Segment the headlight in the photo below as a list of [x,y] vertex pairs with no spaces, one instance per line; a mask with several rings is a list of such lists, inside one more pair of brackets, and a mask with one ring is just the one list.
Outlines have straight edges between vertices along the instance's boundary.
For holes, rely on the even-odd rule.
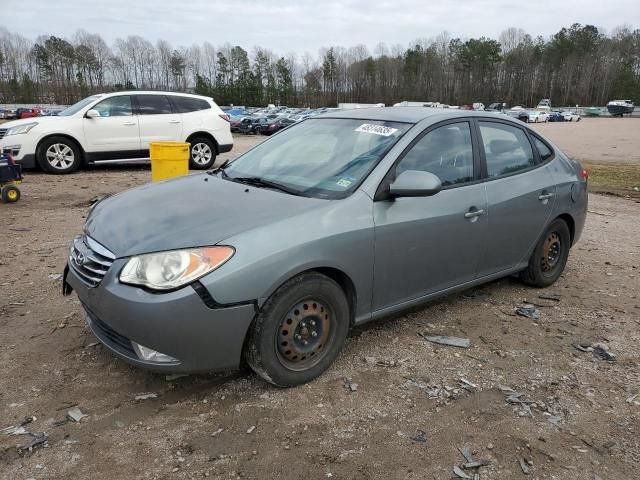
[[30,123],[21,125],[14,127],[8,128],[8,129],[5,134],[5,136],[13,135],[18,134],[23,134],[27,133],[39,123],[37,122],[32,122],[34,123]]
[[218,268],[231,258],[236,251],[230,246],[215,246],[154,253],[132,257],[123,268],[120,275],[120,282],[127,284],[144,286],[154,290],[168,290],[177,288],[192,282]]

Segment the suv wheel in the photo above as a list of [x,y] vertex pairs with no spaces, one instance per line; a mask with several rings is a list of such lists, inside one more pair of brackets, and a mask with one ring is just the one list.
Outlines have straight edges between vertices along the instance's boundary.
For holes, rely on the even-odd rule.
[[64,137],[51,137],[44,140],[39,146],[36,154],[38,163],[43,170],[49,173],[56,174],[67,174],[75,172],[81,166],[81,155],[78,146],[72,141]]
[[212,167],[216,158],[216,151],[214,143],[209,139],[202,137],[197,137],[190,141],[191,146],[190,151],[190,169],[205,170]]
[[313,272],[303,274],[290,280],[284,284],[269,298],[256,318],[249,332],[245,346],[244,357],[250,367],[265,380],[277,386],[288,387],[299,385],[310,381],[322,374],[334,361],[343,347],[349,328],[349,306],[345,295],[340,286],[333,280],[321,274]]

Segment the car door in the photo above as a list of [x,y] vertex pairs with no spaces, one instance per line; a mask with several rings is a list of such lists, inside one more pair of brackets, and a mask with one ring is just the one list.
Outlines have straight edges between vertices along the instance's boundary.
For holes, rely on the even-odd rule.
[[142,94],[134,96],[137,109],[139,116],[141,148],[148,151],[150,142],[165,141],[178,141],[182,140],[182,122],[180,114],[174,112],[167,96],[158,94]]
[[140,142],[138,117],[133,112],[131,96],[127,95],[119,95],[106,98],[91,108],[99,113],[99,117],[84,117],[82,121],[85,143],[85,148],[88,153],[98,152],[105,153],[98,158],[110,158],[132,156],[139,154]]
[[477,181],[480,163],[470,120],[456,120],[429,129],[406,150],[387,176],[393,178],[407,170],[429,171],[441,179],[444,189],[430,197],[408,197],[374,202],[373,213],[375,228],[375,251],[373,309],[378,310],[405,302],[473,280],[476,276],[479,256],[483,246],[487,226],[485,185]]
[[478,121],[483,169],[487,179],[486,186],[488,209],[488,236],[479,271],[481,276],[488,275],[513,268],[527,261],[531,250],[537,241],[549,219],[554,207],[556,188],[555,181],[549,164],[550,158],[542,159],[531,143],[530,136],[524,129],[509,123],[486,119]]

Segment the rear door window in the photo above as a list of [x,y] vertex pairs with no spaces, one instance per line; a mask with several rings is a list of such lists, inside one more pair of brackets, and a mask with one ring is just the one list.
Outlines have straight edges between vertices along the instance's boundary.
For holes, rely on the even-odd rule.
[[516,127],[496,122],[485,122],[481,121],[479,123],[486,161],[487,173],[489,178],[512,174],[522,171],[535,166],[535,160],[532,147],[524,131]]
[[535,146],[536,146],[542,162],[546,162],[548,160],[553,157],[553,152],[546,144],[536,137],[533,137]]
[[172,96],[171,100],[177,113],[187,113],[197,111],[205,110],[211,108],[211,106],[206,100],[197,98],[176,96]]
[[173,113],[172,110],[171,105],[167,97],[163,95],[137,95],[136,98],[138,105],[139,114],[144,115],[148,115],[169,114]]

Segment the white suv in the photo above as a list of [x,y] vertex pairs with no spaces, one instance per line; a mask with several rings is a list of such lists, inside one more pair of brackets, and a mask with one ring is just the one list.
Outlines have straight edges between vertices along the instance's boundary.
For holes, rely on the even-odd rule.
[[168,92],[132,91],[95,95],[88,97],[62,111],[56,116],[31,118],[8,122],[0,125],[0,151],[12,154],[13,158],[25,168],[31,168],[38,165],[47,172],[57,174],[71,173],[87,163],[118,162],[149,159],[149,142],[160,141],[174,141],[189,142],[191,146],[190,168],[205,169],[212,167],[217,154],[231,151],[233,144],[229,119],[211,98],[201,96]]

